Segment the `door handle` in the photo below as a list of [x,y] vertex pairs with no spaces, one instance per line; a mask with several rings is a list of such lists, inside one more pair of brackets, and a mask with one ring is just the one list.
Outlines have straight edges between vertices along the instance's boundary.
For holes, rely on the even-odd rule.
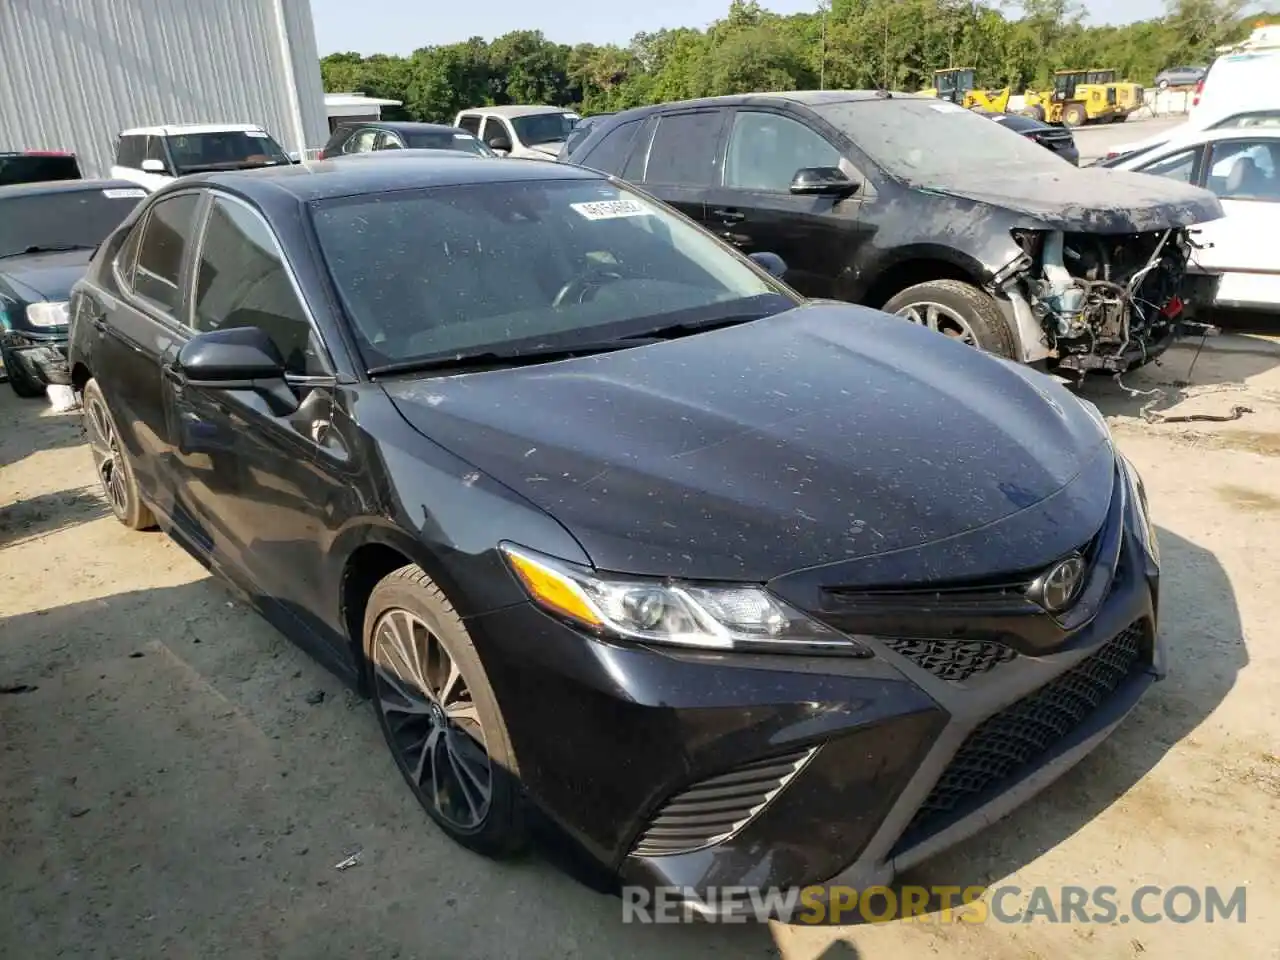
[[731,208],[716,208],[712,210],[712,214],[719,219],[727,223],[742,222],[745,218],[745,214],[739,210]]

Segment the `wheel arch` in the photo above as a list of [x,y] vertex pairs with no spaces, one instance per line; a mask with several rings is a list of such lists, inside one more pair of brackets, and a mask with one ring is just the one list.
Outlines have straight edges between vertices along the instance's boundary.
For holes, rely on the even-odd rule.
[[921,245],[907,249],[881,267],[867,285],[864,293],[858,300],[866,305],[879,310],[895,295],[913,285],[932,280],[950,279],[965,282],[982,289],[987,272],[974,257],[941,245]]
[[463,617],[468,612],[462,604],[465,599],[437,554],[426,544],[396,527],[380,522],[369,522],[346,529],[334,543],[333,554],[342,558],[337,573],[338,620],[345,633],[350,657],[357,670],[357,689],[366,696],[369,692],[363,664],[363,626],[369,598],[375,586],[391,572],[409,564],[416,564],[439,586]]

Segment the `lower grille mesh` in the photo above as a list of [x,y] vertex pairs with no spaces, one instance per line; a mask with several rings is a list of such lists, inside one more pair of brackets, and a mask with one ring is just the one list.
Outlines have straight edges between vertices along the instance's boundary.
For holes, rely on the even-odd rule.
[[1079,726],[1119,688],[1139,663],[1147,628],[1146,621],[1138,621],[1066,673],[982,722],[967,738],[911,822],[904,836],[931,834],[951,818],[956,809],[1032,763]]
[[896,652],[941,679],[953,682],[962,682],[975,675],[988,672],[1000,664],[1013,660],[1016,655],[1014,650],[1002,644],[988,641],[970,641],[915,639],[891,639],[882,641]]
[[635,845],[633,854],[639,856],[663,856],[688,852],[723,841],[744,827],[789,783],[817,749],[809,748],[745,765],[732,771],[703,780],[672,797],[663,805]]

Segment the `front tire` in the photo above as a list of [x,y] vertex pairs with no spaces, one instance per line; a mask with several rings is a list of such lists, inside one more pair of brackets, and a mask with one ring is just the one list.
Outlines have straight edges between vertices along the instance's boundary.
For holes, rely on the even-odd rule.
[[1039,106],[1026,107],[1021,111],[1021,115],[1041,122],[1045,122],[1045,112],[1043,108]]
[[378,722],[395,761],[418,801],[441,829],[459,844],[491,858],[514,856],[526,846],[527,837],[517,764],[502,714],[470,636],[448,599],[420,567],[410,564],[389,574],[374,588],[367,605],[363,629],[366,669]]
[[37,378],[32,375],[18,356],[9,350],[2,350],[0,354],[1,359],[11,387],[17,396],[24,399],[34,399],[45,395],[46,391],[45,385]]
[[883,306],[883,310],[1006,359],[1017,359],[1017,344],[996,301],[981,289],[960,280],[944,279],[917,284],[898,293]]
[[1078,103],[1071,103],[1064,108],[1063,115],[1063,123],[1068,127],[1078,127],[1083,125],[1088,121],[1087,113],[1084,106]]
[[131,529],[138,530],[148,529],[157,525],[153,515],[143,500],[129,459],[119,438],[119,431],[96,379],[90,379],[85,385],[83,392],[82,416],[96,472],[102,487],[104,497],[119,521]]

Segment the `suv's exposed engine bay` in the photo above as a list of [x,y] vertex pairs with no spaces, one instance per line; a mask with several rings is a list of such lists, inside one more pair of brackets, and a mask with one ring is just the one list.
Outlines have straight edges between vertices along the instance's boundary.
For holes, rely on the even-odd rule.
[[1192,283],[1216,281],[1187,274],[1193,246],[1186,227],[1174,227],[1134,234],[1092,234],[1057,231],[1014,231],[1023,254],[1000,271],[998,284],[1016,305],[1028,310],[1041,330],[1050,365],[1057,370],[1077,375],[1096,370],[1119,374],[1156,358],[1189,323],[1192,303],[1205,301],[1204,289],[1188,296]]

